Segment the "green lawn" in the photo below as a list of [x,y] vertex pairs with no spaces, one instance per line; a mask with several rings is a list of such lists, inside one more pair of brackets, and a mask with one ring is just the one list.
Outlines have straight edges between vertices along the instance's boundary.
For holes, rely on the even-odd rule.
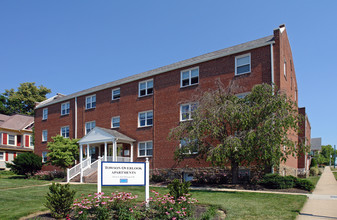
[[41,185],[50,183],[50,181],[45,181],[29,179],[24,179],[23,176],[13,175],[1,175],[0,180],[0,190],[3,189],[8,189],[12,188],[28,186],[37,185]]
[[320,177],[321,176],[310,176],[306,179],[310,181],[316,186],[318,181]]
[[[199,200],[199,203],[204,204],[209,204],[220,205],[227,213],[227,219],[295,219],[298,213],[306,200],[305,196],[270,194],[235,192],[220,192],[198,191],[191,191],[193,197]],[[34,187],[17,189],[0,189],[0,219],[16,219],[36,212],[46,210],[46,209],[43,205],[45,201],[45,196],[48,190],[48,186],[38,186]],[[139,195],[139,201],[144,200],[144,187],[102,187],[102,192],[109,193],[116,191],[127,191]],[[79,185],[72,185],[71,188],[77,190],[76,197],[80,197],[82,193],[86,195],[87,194],[96,192],[97,188],[95,184],[83,184]],[[11,181],[18,186],[17,179],[6,179],[7,183],[3,185],[8,187]],[[150,188],[165,194],[168,190],[164,188]],[[40,185],[45,183],[47,181],[40,181]],[[29,185],[31,180],[26,180]],[[28,185],[26,183],[20,182],[24,185]],[[0,179],[1,182],[5,179]]]

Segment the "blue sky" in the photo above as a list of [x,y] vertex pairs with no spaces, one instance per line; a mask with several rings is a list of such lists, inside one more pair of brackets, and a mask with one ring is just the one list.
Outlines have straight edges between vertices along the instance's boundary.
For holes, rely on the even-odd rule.
[[336,26],[337,16],[337,1],[290,1],[199,1],[195,0],[145,1],[95,1],[79,0],[65,1],[25,0],[19,1],[1,0],[0,5],[0,92],[10,88],[17,88],[21,82],[34,82],[38,85],[44,85],[52,90],[52,95],[58,93],[69,94],[98,85],[196,56],[273,34],[273,29],[285,23],[292,49],[299,91],[299,107],[305,106],[312,126],[312,137],[322,137],[323,144],[337,144],[337,119],[336,115],[337,107],[335,86],[337,79],[336,65],[337,61],[337,30]]

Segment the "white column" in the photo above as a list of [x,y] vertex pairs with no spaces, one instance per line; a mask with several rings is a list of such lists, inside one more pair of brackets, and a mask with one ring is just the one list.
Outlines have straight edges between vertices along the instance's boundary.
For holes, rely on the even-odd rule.
[[89,158],[90,154],[90,147],[88,143],[87,145],[87,158]]
[[117,160],[117,143],[115,138],[113,141],[113,161],[116,162]]
[[131,143],[131,145],[130,149],[131,147],[130,152],[130,162],[133,162],[133,149],[134,151],[133,147],[133,143]]
[[83,171],[82,167],[83,155],[83,147],[81,143],[80,148],[80,183],[84,182],[83,181]]
[[107,149],[107,142],[105,142],[104,145],[104,161],[107,161],[107,152],[108,154]]

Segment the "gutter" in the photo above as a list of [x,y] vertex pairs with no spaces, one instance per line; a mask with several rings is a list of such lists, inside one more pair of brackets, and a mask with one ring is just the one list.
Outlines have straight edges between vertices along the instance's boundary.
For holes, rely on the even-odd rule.
[[74,115],[75,119],[75,123],[74,128],[75,130],[74,134],[75,132],[75,139],[77,139],[77,129],[78,131],[77,126],[78,126],[77,119],[77,96],[75,96],[75,114]]

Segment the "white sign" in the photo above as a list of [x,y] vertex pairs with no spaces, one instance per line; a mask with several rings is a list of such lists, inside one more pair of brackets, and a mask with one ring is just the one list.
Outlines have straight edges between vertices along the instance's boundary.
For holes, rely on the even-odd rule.
[[143,186],[146,184],[146,168],[145,163],[137,162],[102,162],[101,165],[101,180],[102,186]]

